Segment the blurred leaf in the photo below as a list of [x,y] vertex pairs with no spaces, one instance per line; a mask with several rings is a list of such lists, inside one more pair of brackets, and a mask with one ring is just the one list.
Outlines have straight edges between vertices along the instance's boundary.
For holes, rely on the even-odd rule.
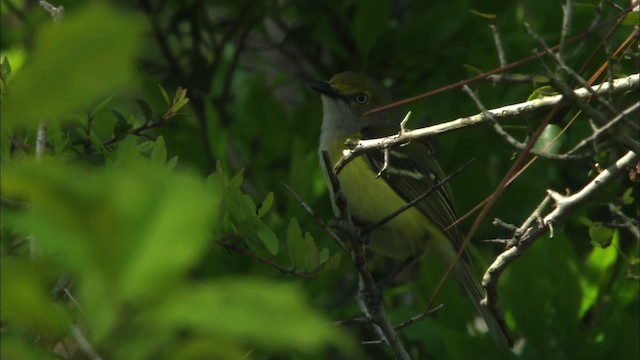
[[[116,95],[112,95],[107,97],[106,98],[93,108],[91,112],[94,114],[96,114],[100,112],[112,101],[115,96]],[[113,115],[117,117],[117,115],[115,114]]]
[[613,245],[605,248],[598,246],[594,246],[586,260],[585,266],[586,268],[586,276],[581,277],[581,285],[583,290],[583,294],[579,316],[582,317],[593,305],[600,294],[601,289],[605,289],[612,273],[612,268],[616,263],[618,256],[617,246],[619,242],[618,231],[616,230],[612,240]]
[[115,110],[107,110],[112,114],[113,114],[117,121],[113,129],[113,135],[117,137],[120,137],[125,135],[132,129],[133,125],[127,121],[123,115],[119,112]]
[[341,262],[341,258],[342,254],[338,252],[333,254],[323,263],[322,268],[322,272],[334,270],[339,268]]
[[[135,55],[139,47],[139,42],[142,31],[142,20],[133,14],[115,10],[102,2],[90,2],[84,9],[78,10],[67,16],[62,22],[49,24],[41,28],[37,37],[28,63],[12,80],[11,95],[7,97],[3,108],[3,128],[19,125],[33,126],[43,119],[56,120],[62,116],[89,104],[97,98],[130,82],[133,77]],[[33,107],[34,101],[39,105]]]
[[637,11],[632,11],[628,12],[622,21],[622,24],[625,25],[631,26],[635,26],[637,27],[640,22],[640,12],[636,10]]
[[273,204],[274,200],[274,193],[270,191],[267,195],[267,196],[263,202],[262,203],[259,210],[258,211],[258,217],[261,218],[270,210]]
[[583,216],[579,216],[578,219],[580,222],[581,223],[588,227],[593,225],[593,221],[587,217]]
[[162,96],[165,101],[166,105],[170,105],[171,103],[171,101],[168,94],[164,88],[159,84],[158,85],[158,86],[161,92]]
[[624,192],[622,196],[622,203],[625,205],[629,205],[633,204],[634,200],[635,200],[632,194],[633,194],[633,189],[632,187],[628,187]]
[[549,96],[553,96],[558,94],[557,91],[550,86],[542,86],[535,89],[534,89],[533,93],[529,96],[527,100],[530,101],[543,98]]
[[158,136],[154,142],[153,141],[153,146],[150,159],[154,163],[158,165],[165,165],[167,158],[167,152],[165,142],[163,136]]
[[297,289],[285,284],[278,284],[263,280],[244,278],[220,280],[210,284],[171,293],[164,303],[149,312],[142,321],[147,321],[153,327],[186,328],[198,332],[203,332],[229,336],[246,340],[268,349],[293,349],[304,352],[317,350],[320,346],[329,344],[343,346],[347,343],[338,334],[338,329],[316,314],[306,305]]
[[549,77],[542,75],[534,75],[533,78],[533,83],[534,87],[540,87],[546,85],[548,85],[550,81]]
[[329,251],[327,248],[323,248],[319,253],[319,262],[322,264],[326,262],[329,258],[329,254],[330,255]]
[[0,358],[5,359],[34,360],[60,360],[61,357],[48,351],[44,351],[38,348],[34,347],[34,344],[23,336],[17,336],[12,334],[5,330],[0,341]]
[[[527,338],[527,345],[539,353],[540,358],[545,358],[564,349],[569,350],[566,346],[579,339],[578,332],[578,315],[582,299],[578,280],[580,275],[577,270],[576,255],[571,248],[571,244],[560,228],[555,228],[554,239],[542,238],[510,267],[509,286],[503,288],[503,293],[508,299],[513,317],[523,337]],[[550,341],[550,334],[553,334],[553,341]]]
[[172,285],[187,272],[189,266],[199,257],[207,243],[221,193],[205,191],[204,184],[191,173],[168,173],[163,166],[154,166],[146,161],[131,159],[128,163],[102,170],[87,171],[50,161],[14,163],[11,168],[2,170],[3,195],[14,197],[26,197],[32,202],[33,210],[15,217],[11,223],[25,233],[33,234],[44,251],[49,251],[59,257],[61,264],[78,274],[80,299],[85,312],[94,325],[93,334],[99,338],[109,332],[116,320],[115,315],[120,303],[124,300],[131,305],[145,298],[159,294]]
[[177,104],[182,101],[186,98],[187,89],[183,88],[180,86],[179,86],[174,97],[173,102],[174,105]]
[[179,101],[171,106],[170,108],[170,112],[172,113],[176,113],[189,102],[189,98],[184,98]]
[[48,286],[50,286],[51,277],[56,275],[51,272],[51,268],[43,264],[15,258],[4,257],[2,261],[0,302],[2,321],[19,327],[36,329],[50,335],[60,336],[66,332],[69,322],[67,315],[62,308],[52,303],[48,293]]
[[495,20],[497,17],[497,15],[492,13],[488,13],[480,12],[472,9],[468,10],[473,14],[487,20]]
[[467,64],[463,64],[464,68],[471,74],[475,76],[476,75],[482,74],[484,71],[481,69],[472,65]]
[[3,56],[0,65],[0,74],[1,72],[3,78],[7,77],[11,74],[12,70],[9,60],[7,56]]
[[153,114],[151,108],[147,102],[143,100],[139,99],[135,100],[141,110],[143,114],[144,119],[147,121],[151,121],[153,118]]
[[279,250],[279,240],[273,230],[263,223],[258,226],[256,234],[268,250],[270,254],[274,256],[278,254]]
[[533,148],[535,151],[552,154],[558,154],[564,142],[565,136],[562,127],[555,124],[549,124],[545,126],[545,127],[540,136],[536,141]]
[[290,260],[294,268],[303,270],[308,273],[312,273],[318,270],[319,264],[319,255],[317,245],[308,232],[303,235],[296,218],[292,218],[289,223],[287,234],[287,244]]
[[614,234],[614,230],[605,226],[601,223],[595,223],[589,227],[589,234],[592,244],[598,247],[605,248],[610,247]]
[[114,159],[114,164],[119,165],[126,165],[138,160],[142,158],[139,150],[138,143],[138,139],[132,135],[128,135],[121,140],[117,143],[117,147],[113,157]]

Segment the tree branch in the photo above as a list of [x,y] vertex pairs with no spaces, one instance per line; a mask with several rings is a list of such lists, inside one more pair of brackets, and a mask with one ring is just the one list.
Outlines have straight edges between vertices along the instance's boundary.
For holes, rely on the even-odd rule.
[[[400,145],[414,140],[427,138],[450,131],[491,121],[483,112],[472,116],[459,118],[451,121],[419,129],[402,131],[394,135],[382,138],[353,141],[348,141],[342,157],[334,167],[334,171],[338,173],[347,164],[357,156],[373,149],[382,149]],[[551,108],[567,98],[563,95],[555,95],[493,109],[486,111],[496,120],[530,113]],[[603,83],[591,89],[581,88],[570,91],[571,95],[583,100],[591,96],[591,90],[597,93],[606,92],[623,92],[638,89],[640,85],[640,74],[632,74],[632,75]]]
[[406,360],[410,360],[410,358],[393,326],[388,318],[381,295],[375,280],[368,268],[364,242],[355,229],[348,207],[346,200],[342,194],[339,182],[335,171],[331,171],[332,166],[327,151],[321,153],[323,163],[327,171],[335,198],[333,199],[340,212],[340,222],[345,225],[343,229],[347,233],[351,243],[352,251],[352,258],[359,275],[359,289],[356,300],[363,314],[370,322],[379,338],[375,343],[381,342],[390,346],[396,359]]
[[[511,262],[520,255],[540,237],[548,231],[550,232],[549,238],[553,238],[553,225],[561,222],[577,208],[586,202],[613,181],[616,177],[624,172],[626,168],[634,165],[638,158],[636,153],[629,151],[597,176],[574,195],[565,196],[551,190],[547,190],[548,195],[521,227],[521,235],[516,231],[514,245],[500,254],[486,271],[482,280],[482,284],[487,291],[486,296],[482,301],[490,308],[497,307],[498,301],[497,286],[500,276]],[[545,207],[550,198],[556,205],[554,209],[533,225],[528,225],[540,216],[539,214]]]

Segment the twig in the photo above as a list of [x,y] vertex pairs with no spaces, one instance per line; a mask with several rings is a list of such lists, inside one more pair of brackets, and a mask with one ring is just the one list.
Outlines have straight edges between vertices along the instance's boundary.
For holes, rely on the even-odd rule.
[[561,32],[560,42],[558,51],[560,58],[564,58],[564,54],[565,54],[569,36],[571,32],[572,25],[574,4],[574,0],[567,0],[565,5],[563,5],[563,18]]
[[[599,174],[579,191],[569,196],[564,196],[548,189],[548,196],[556,202],[556,207],[539,222],[524,229],[516,244],[500,254],[486,271],[482,280],[482,285],[487,290],[486,297],[481,301],[491,308],[498,306],[497,284],[501,275],[511,262],[524,253],[527,248],[548,231],[552,231],[553,225],[561,222],[577,208],[586,202],[609,184],[618,176],[624,173],[626,167],[633,166],[639,157],[631,150]],[[527,221],[537,218],[537,210],[546,207],[546,198]]]
[[528,23],[524,24],[529,33],[544,49],[551,58],[559,65],[560,69],[569,75],[579,84],[590,93],[589,99],[592,99],[601,104],[613,114],[618,114],[617,110],[608,102],[601,97],[596,90],[593,89],[590,84],[586,81],[572,69],[566,65],[562,58],[552,51],[547,45],[542,37],[535,33]]
[[[506,57],[504,49],[502,45],[502,43],[499,31],[496,25],[494,24],[490,24],[489,26],[492,31],[495,45],[498,53],[498,57],[501,68],[505,68],[507,65]],[[464,86],[469,86],[465,84]]]
[[616,124],[626,116],[637,110],[640,106],[640,102],[636,102],[627,108],[622,111],[615,117],[609,121],[603,126],[599,128],[593,126],[594,133],[586,138],[582,140],[573,148],[566,153],[571,154],[595,140],[601,135],[608,130],[614,125]]
[[279,271],[284,274],[297,275],[306,278],[313,279],[317,277],[317,275],[313,273],[305,273],[299,272],[294,268],[288,268],[276,263],[270,259],[262,257],[250,251],[239,246],[235,243],[226,242],[221,240],[217,240],[218,244],[230,251],[243,255],[247,256],[253,259],[263,263]]
[[619,206],[609,203],[608,205],[609,209],[614,216],[620,220],[623,228],[627,230],[633,235],[636,240],[640,240],[640,230],[638,226],[638,221],[631,218],[626,215],[620,210]]
[[281,180],[281,184],[293,195],[304,210],[314,218],[314,219],[325,231],[347,254],[350,254],[351,252],[342,239],[321,219],[306,202],[304,202],[300,196],[287,184]]
[[53,5],[46,1],[39,1],[39,5],[40,5],[48,12],[49,12],[52,17],[54,21],[60,21],[64,15],[64,7],[61,5],[57,7],[53,6]]
[[71,325],[70,331],[77,344],[82,350],[89,359],[94,360],[102,360],[101,356],[97,353],[91,344],[77,326]]
[[41,121],[38,126],[37,132],[36,145],[36,159],[41,159],[44,155],[46,148],[47,139],[48,125],[47,121]]
[[444,305],[445,304],[440,304],[435,307],[415,316],[404,322],[400,324],[395,327],[396,330],[400,330],[413,324],[429,316],[431,316],[438,312]]

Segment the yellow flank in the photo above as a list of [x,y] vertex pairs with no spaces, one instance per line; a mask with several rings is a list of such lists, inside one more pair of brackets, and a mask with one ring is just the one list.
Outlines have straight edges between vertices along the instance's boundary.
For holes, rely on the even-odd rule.
[[[431,252],[442,260],[446,261],[455,257],[455,252],[446,234],[420,211],[414,207],[405,211],[370,234],[370,247],[374,250],[395,258],[405,258],[411,255],[420,255],[426,252]],[[364,157],[359,156],[344,167],[338,176],[342,191],[346,199],[352,216],[361,220],[373,223],[381,219],[406,204],[405,200],[400,197],[382,178],[376,178],[376,173],[372,171]],[[331,161],[334,165],[340,157],[342,152],[344,141],[334,141],[329,151]]]

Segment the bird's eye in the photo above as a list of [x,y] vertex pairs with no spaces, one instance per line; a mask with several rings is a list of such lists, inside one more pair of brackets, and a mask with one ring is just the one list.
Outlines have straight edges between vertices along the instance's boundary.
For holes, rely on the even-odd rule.
[[364,93],[360,93],[360,94],[355,95],[354,99],[357,104],[363,105],[368,103],[369,101],[369,97],[368,95]]

